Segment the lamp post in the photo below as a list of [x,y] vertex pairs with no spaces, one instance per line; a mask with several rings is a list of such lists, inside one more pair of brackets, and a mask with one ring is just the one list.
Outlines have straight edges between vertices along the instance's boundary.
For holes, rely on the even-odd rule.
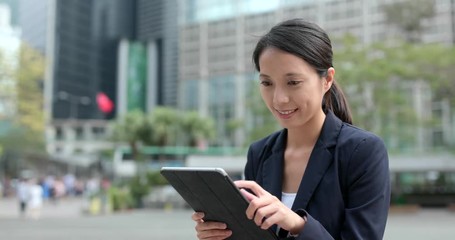
[[57,97],[61,100],[65,100],[69,102],[70,104],[70,111],[69,118],[72,119],[77,119],[78,115],[78,106],[79,104],[87,106],[91,103],[91,99],[89,97],[85,96],[79,96],[71,94],[65,91],[59,91]]

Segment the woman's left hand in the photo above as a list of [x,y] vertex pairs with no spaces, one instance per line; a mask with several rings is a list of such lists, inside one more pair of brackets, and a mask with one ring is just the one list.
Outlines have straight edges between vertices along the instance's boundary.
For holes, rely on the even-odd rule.
[[[297,234],[302,230],[305,223],[304,219],[286,206],[276,197],[265,190],[254,181],[245,181],[241,180],[239,181],[235,181],[235,185],[239,188],[242,193],[250,202],[249,206],[246,211],[247,218],[254,220],[257,226],[261,227],[263,229],[267,229],[276,224],[281,228],[287,230],[292,234]],[[254,195],[245,190],[246,189],[251,190],[254,194]]]

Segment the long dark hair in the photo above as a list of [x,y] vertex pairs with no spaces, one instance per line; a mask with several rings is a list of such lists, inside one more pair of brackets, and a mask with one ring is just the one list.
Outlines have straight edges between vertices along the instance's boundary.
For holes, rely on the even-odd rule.
[[[299,19],[291,19],[283,22],[275,26],[266,34],[260,38],[253,53],[253,60],[256,70],[260,72],[259,57],[266,48],[273,47],[289,53],[301,58],[313,67],[317,72],[320,77],[326,77],[328,68],[333,67],[333,55],[331,42],[325,31],[315,24]],[[339,85],[334,81],[329,91],[324,95],[322,105],[324,112],[330,110],[339,118],[344,122],[352,124],[352,118],[348,103],[344,94]]]

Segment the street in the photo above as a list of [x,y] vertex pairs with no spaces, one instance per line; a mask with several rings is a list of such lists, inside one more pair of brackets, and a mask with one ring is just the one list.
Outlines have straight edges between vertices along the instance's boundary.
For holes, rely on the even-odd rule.
[[[79,200],[65,200],[56,205],[46,203],[41,218],[37,220],[29,219],[20,219],[17,214],[16,201],[0,199],[0,239],[25,240],[58,240],[62,239],[73,240],[96,240],[100,239],[117,240],[129,239],[142,240],[150,239],[163,240],[169,239],[178,240],[195,239],[194,224],[190,219],[191,211],[187,210],[151,210],[133,211],[95,216],[83,215],[80,210],[84,203]],[[430,239],[435,240],[455,239],[455,212],[450,212],[444,209],[423,209],[416,212],[408,213],[394,213],[390,214],[384,239],[393,240],[411,239],[416,240]]]

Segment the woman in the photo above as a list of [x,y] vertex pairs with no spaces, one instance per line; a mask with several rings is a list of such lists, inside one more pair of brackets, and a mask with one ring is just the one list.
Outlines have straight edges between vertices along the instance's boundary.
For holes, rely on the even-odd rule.
[[[266,105],[284,129],[254,143],[250,147],[245,172],[246,181],[235,181],[237,185],[250,202],[246,215],[263,229],[273,228],[280,237],[294,239],[382,239],[386,223],[390,197],[388,155],[382,140],[373,134],[350,125],[352,121],[347,102],[334,77],[335,73],[332,63],[332,49],[330,40],[325,32],[316,25],[296,18],[278,24],[259,40],[253,54],[253,60],[260,77],[260,93]],[[202,221],[204,213],[194,213],[192,217],[197,223],[196,228],[198,239],[227,239],[232,233],[224,223]]]

